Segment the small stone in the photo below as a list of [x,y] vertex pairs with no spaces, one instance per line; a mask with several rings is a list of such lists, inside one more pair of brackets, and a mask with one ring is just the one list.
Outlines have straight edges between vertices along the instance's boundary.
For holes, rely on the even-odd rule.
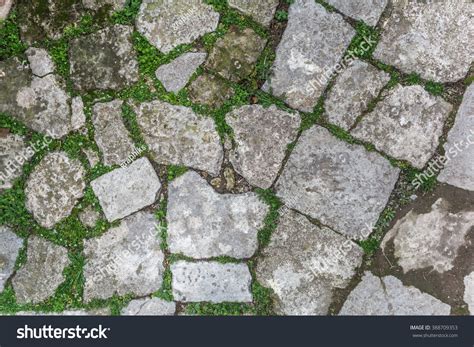
[[25,52],[27,57],[33,74],[39,77],[43,77],[49,74],[54,72],[55,66],[48,52],[44,49],[40,48],[30,47]]
[[212,118],[198,115],[189,107],[179,106],[156,100],[151,102],[143,103],[134,106],[138,124],[155,160],[161,164],[169,164],[185,166],[207,171],[215,175],[219,174],[223,158],[223,149]]
[[363,251],[357,244],[327,228],[321,228],[311,223],[303,216],[286,208],[279,210],[280,216],[278,226],[272,235],[270,244],[264,249],[261,258],[258,262],[256,272],[257,278],[261,284],[272,289],[276,296],[276,309],[279,314],[286,315],[327,315],[331,303],[334,289],[346,287],[355,273],[356,268],[360,266],[362,262]]
[[335,84],[331,89],[325,102],[325,108],[329,122],[333,123],[345,130],[349,130],[354,124],[357,118],[362,112],[366,111],[369,104],[379,93],[383,87],[390,79],[390,75],[377,69],[368,63],[358,60],[356,60],[336,78]]
[[16,260],[23,245],[23,240],[14,233],[8,227],[4,226],[0,226],[0,293],[4,290],[6,282],[14,272]]
[[232,27],[222,38],[218,39],[213,47],[205,66],[215,71],[223,77],[232,81],[237,82],[249,77],[254,70],[257,60],[265,46],[266,40],[260,37],[256,32],[249,28],[241,29],[237,27]]
[[71,118],[71,126],[73,130],[78,130],[82,128],[85,124],[86,122],[86,116],[84,112],[84,105],[81,97],[77,96],[72,99],[71,106],[72,113]]
[[185,53],[171,62],[171,63],[160,66],[156,71],[156,76],[160,81],[168,92],[177,92],[185,87],[191,77],[198,67],[205,61],[207,54],[205,53]]
[[78,159],[71,159],[63,152],[51,152],[45,156],[32,172],[26,183],[25,193],[26,197],[26,207],[40,225],[46,228],[51,228],[60,221],[69,216],[79,199],[83,197],[85,188],[85,171]]
[[468,307],[471,315],[474,315],[474,272],[471,272],[470,274],[464,277],[464,284],[465,288],[463,300],[468,304]]
[[222,179],[218,177],[213,179],[210,182],[210,183],[213,187],[218,188],[220,187],[222,183]]
[[100,218],[100,213],[98,212],[90,206],[88,206],[79,214],[79,218],[82,224],[87,227],[91,228],[95,227],[96,224]]
[[164,53],[168,53],[174,48],[181,44],[188,44],[207,33],[216,30],[219,20],[219,13],[215,12],[212,6],[206,4],[201,0],[195,0],[191,1],[185,0],[164,1],[160,0],[150,0],[142,2],[136,22],[136,26],[138,31],[147,38],[150,43],[155,46]]
[[14,180],[21,176],[23,166],[31,157],[34,153],[32,149],[29,149],[23,137],[15,134],[9,133],[7,129],[0,129],[0,190],[11,188]]
[[110,222],[123,218],[145,207],[154,203],[161,188],[161,184],[158,177],[151,164],[147,158],[140,158],[127,167],[116,169],[92,181],[91,185],[94,192],[97,197],[107,219]]
[[143,299],[133,300],[122,310],[121,315],[128,316],[167,316],[174,315],[176,311],[176,305],[174,302],[170,302],[157,298],[147,298]]
[[246,179],[251,184],[266,189],[270,187],[276,178],[286,154],[287,145],[295,140],[297,135],[300,124],[300,118],[297,114],[293,114],[277,109],[273,104],[269,109],[259,105],[242,106],[226,115],[226,121],[234,131],[234,137],[237,147],[229,153],[230,160],[236,171]]
[[256,252],[258,245],[257,238],[258,230],[264,226],[264,219],[268,211],[268,206],[261,201],[255,193],[235,194],[218,194],[206,181],[193,171],[190,171],[170,182],[168,189],[168,210],[167,214],[168,230],[168,245],[171,253],[180,253],[193,258],[207,258],[221,256],[229,256],[235,258],[249,258]]
[[227,190],[231,190],[235,188],[235,176],[234,172],[231,167],[226,167],[224,170],[224,176],[226,183],[226,188]]
[[276,0],[261,0],[257,1],[249,0],[228,0],[229,6],[235,8],[239,10],[243,13],[251,17],[256,21],[261,24],[265,26],[269,26],[274,16],[277,7],[280,1]]
[[70,265],[67,249],[63,247],[56,245],[37,236],[31,236],[28,241],[27,256],[26,262],[16,273],[12,281],[13,288],[16,294],[17,302],[21,304],[25,304],[29,303],[36,304],[45,300],[53,295],[58,287],[65,279],[63,273],[64,269]]
[[11,7],[13,3],[13,0],[0,0],[0,20],[4,20],[7,18],[10,11]]
[[234,94],[234,90],[221,79],[212,75],[206,73],[201,75],[191,83],[188,89],[189,97],[194,103],[198,103],[210,106],[216,108],[218,108],[222,106],[226,100],[230,99]]
[[84,271],[85,282],[84,289],[84,299],[87,303],[94,299],[107,299],[115,295],[123,296],[130,294],[137,296],[148,295],[160,289],[163,279],[164,265],[163,267],[164,255],[160,248],[160,238],[156,229],[156,219],[152,213],[139,212],[122,220],[119,226],[109,230],[100,237],[89,239],[84,242],[84,253],[86,260]]
[[252,278],[249,270],[246,264],[235,264],[231,263],[223,264],[216,262],[200,262],[196,263],[184,261],[179,261],[171,265],[173,296],[177,301],[188,302],[203,302],[203,301],[215,303],[230,302],[252,302],[252,297],[250,287]]
[[334,7],[346,15],[351,17],[357,20],[361,20],[371,26],[375,26],[378,21],[388,2],[388,0],[327,0],[326,2]]
[[328,79],[323,80],[325,75],[332,73],[336,68],[355,33],[354,29],[338,14],[327,12],[324,7],[312,0],[295,0],[289,9],[288,22],[286,29],[276,51],[276,58],[269,78],[262,89],[271,93],[275,96],[284,99],[290,107],[303,111],[311,112],[328,83]]
[[409,286],[404,286],[402,282],[393,276],[388,276],[381,278],[376,277],[369,272],[365,272],[361,283],[350,293],[339,314],[344,315],[410,315],[414,316],[419,315],[450,315],[451,307],[430,295],[423,293],[415,287]]
[[99,10],[104,7],[107,6],[109,7],[111,11],[118,11],[124,8],[127,2],[127,0],[82,0],[84,7],[90,9],[95,10]]
[[91,168],[95,167],[100,161],[99,155],[93,150],[89,148],[83,148],[82,150],[86,156],[88,161]]
[[420,86],[416,85],[406,87],[399,85],[393,89],[387,91],[382,101],[378,103],[373,111],[365,116],[351,133],[354,137],[374,144],[377,149],[397,159],[406,160],[417,168],[422,169],[436,150],[439,143],[439,138],[442,134],[444,122],[452,109],[451,105],[439,97],[432,96]]
[[356,238],[364,239],[368,237],[388,201],[390,195],[398,178],[399,169],[392,167],[388,161],[375,152],[367,152],[363,146],[345,143],[332,135],[325,128],[314,126],[302,134],[278,180],[276,186],[277,195],[282,198],[286,206],[290,207],[319,220],[324,224],[343,234]]
[[132,41],[132,27],[121,25],[115,25],[89,35],[76,38],[71,41],[69,53],[70,65],[70,74],[75,88],[80,91],[118,89],[122,89],[129,86],[137,82],[139,78],[138,71],[138,64]]

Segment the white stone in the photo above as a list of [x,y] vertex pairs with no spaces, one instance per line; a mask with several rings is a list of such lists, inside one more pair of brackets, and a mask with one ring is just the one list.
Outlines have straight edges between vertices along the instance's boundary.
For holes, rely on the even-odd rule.
[[174,302],[170,302],[157,298],[145,298],[143,299],[133,300],[122,310],[121,315],[128,316],[167,316],[174,315],[176,311],[176,305]]
[[72,110],[71,119],[71,128],[74,130],[78,130],[82,128],[85,124],[86,122],[86,116],[84,110],[84,105],[81,97],[77,96],[72,99],[71,104],[71,112]]
[[206,53],[185,53],[168,64],[160,66],[156,71],[156,75],[167,91],[175,93],[184,88],[195,71],[205,60],[207,55]]
[[41,48],[29,47],[25,52],[27,57],[33,74],[39,77],[43,77],[54,72],[55,66],[49,54],[45,49]]
[[388,2],[388,0],[326,0],[327,3],[333,6],[340,11],[346,15],[351,17],[357,20],[361,20],[371,26],[375,26],[378,21]]
[[11,7],[13,3],[13,0],[1,0],[0,3],[0,21],[6,19],[10,11]]
[[5,132],[0,130],[0,190],[11,188],[14,180],[21,176],[23,166],[31,157],[35,153],[30,149],[28,148],[23,137],[15,134],[9,133],[8,130]]
[[469,310],[471,315],[474,315],[474,272],[471,272],[470,274],[464,277],[464,287],[465,287],[463,299],[468,305]]
[[23,240],[19,237],[9,228],[5,226],[0,226],[0,293],[4,290],[6,282],[14,272],[16,260],[23,245]]
[[278,8],[279,0],[261,0],[257,1],[253,0],[229,0],[228,2],[229,6],[235,8],[239,10],[243,13],[251,17],[256,21],[261,24],[265,26],[269,26],[274,16],[277,6]]

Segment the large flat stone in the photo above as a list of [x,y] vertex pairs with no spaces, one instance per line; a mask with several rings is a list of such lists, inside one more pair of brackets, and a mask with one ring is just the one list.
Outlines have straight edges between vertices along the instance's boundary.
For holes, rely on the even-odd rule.
[[167,214],[168,228],[168,245],[171,253],[181,253],[192,258],[207,258],[221,256],[228,256],[236,258],[250,258],[258,248],[257,236],[258,230],[264,226],[264,219],[269,208],[258,197],[255,193],[248,193],[236,195],[230,194],[219,194],[202,178],[196,172],[190,171],[170,182],[168,189],[168,210]]
[[223,264],[216,262],[198,262],[196,263],[183,261],[179,261],[171,265],[173,296],[177,301],[188,302],[200,302],[205,301],[214,303],[229,302],[252,302],[252,295],[250,291],[251,279],[251,274],[246,264],[232,264],[234,263]]
[[339,232],[355,238],[367,238],[366,229],[372,229],[386,205],[392,190],[398,177],[399,169],[392,167],[388,161],[375,152],[367,152],[362,146],[349,144],[338,139],[332,135],[325,129],[318,126],[314,126],[302,134],[286,165],[276,185],[276,192],[286,205],[319,220]]
[[124,168],[118,168],[92,181],[91,185],[94,192],[97,197],[106,217],[109,222],[125,217],[155,202],[161,187],[160,181],[150,162],[147,158],[141,158]]
[[474,272],[471,272],[470,274],[464,277],[464,285],[465,287],[464,294],[463,298],[466,303],[468,306],[471,315],[474,315]]
[[188,91],[190,99],[194,102],[217,108],[221,107],[225,101],[232,97],[234,93],[233,89],[226,84],[222,79],[207,73],[204,73],[194,80],[189,86]]
[[388,2],[388,0],[327,0],[326,2],[334,7],[346,15],[351,17],[357,20],[361,20],[371,26],[375,26],[378,21]]
[[452,105],[440,98],[431,95],[420,86],[398,86],[384,93],[384,99],[376,105],[375,109],[364,117],[351,134],[355,137],[374,144],[377,149],[397,159],[406,160],[419,169],[423,168],[434,153],[439,143],[439,138],[442,134],[444,122],[452,109]]
[[16,260],[23,245],[23,240],[19,237],[9,228],[5,226],[0,226],[0,293],[4,290],[6,281],[10,278],[14,271]]
[[12,187],[12,184],[15,179],[21,176],[23,165],[32,157],[32,151],[27,149],[28,147],[23,137],[15,134],[10,133],[7,129],[0,129],[0,191],[4,189],[8,189]]
[[471,41],[474,34],[474,28],[471,24],[472,20],[471,14],[474,10],[474,3],[467,1],[448,0],[446,1],[425,2],[417,1],[399,1],[393,4],[392,13],[382,25],[383,31],[380,40],[374,53],[375,58],[387,64],[395,66],[407,73],[419,73],[421,77],[438,82],[453,82],[464,78],[470,67],[474,53],[474,46]]
[[288,315],[326,315],[332,300],[333,289],[346,287],[354,275],[356,268],[360,266],[362,261],[363,251],[357,244],[327,228],[320,228],[310,222],[303,216],[286,208],[281,208],[278,226],[272,235],[270,244],[264,249],[256,269],[257,278],[261,284],[272,289],[276,296],[276,309],[279,314]]
[[157,298],[146,298],[142,299],[133,300],[122,310],[121,315],[128,316],[165,316],[174,315],[176,311],[176,305],[174,302],[170,302]]
[[276,178],[286,154],[287,145],[296,139],[300,123],[300,117],[296,114],[292,114],[278,109],[273,105],[268,108],[258,105],[247,105],[234,110],[226,115],[226,121],[233,130],[236,144],[236,148],[230,152],[230,160],[236,171],[240,174],[251,184],[265,189],[270,187]]
[[239,10],[243,13],[251,17],[256,21],[261,24],[265,26],[269,26],[274,16],[277,6],[278,8],[279,0],[261,0],[257,1],[249,0],[229,0],[228,2],[229,6],[235,8]]
[[11,7],[13,3],[13,0],[1,0],[0,3],[0,20],[4,20],[7,18],[10,11]]
[[102,236],[84,241],[84,253],[86,260],[84,271],[85,282],[84,289],[84,301],[89,302],[93,299],[108,299],[115,294],[122,296],[130,293],[140,297],[153,293],[161,287],[164,268],[163,264],[164,255],[160,248],[160,240],[156,225],[156,219],[152,213],[139,212],[122,220],[120,225],[109,230]]
[[151,102],[143,103],[133,106],[137,117],[137,121],[146,142],[151,150],[154,160],[162,164],[170,164],[187,166],[206,171],[215,175],[219,174],[223,156],[223,149],[212,118],[198,115],[190,108],[172,105],[163,101],[156,100]]
[[343,20],[339,14],[327,12],[324,7],[312,0],[297,0],[290,6],[287,26],[276,52],[276,57],[271,74],[263,89],[284,100],[292,107],[302,111],[311,112],[326,86],[327,82],[322,83],[318,80],[329,70],[332,70],[342,57],[355,33],[351,26]]

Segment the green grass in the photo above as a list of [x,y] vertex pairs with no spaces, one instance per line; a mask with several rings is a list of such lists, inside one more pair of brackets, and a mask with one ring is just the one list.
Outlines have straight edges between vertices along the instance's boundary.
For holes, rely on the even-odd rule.
[[346,55],[354,56],[359,58],[366,59],[371,58],[374,51],[377,45],[380,35],[377,29],[374,28],[367,25],[361,21],[356,22],[356,35],[352,40],[347,50]]
[[20,39],[20,34],[19,29],[16,23],[16,15],[15,11],[12,11],[8,18],[4,22],[0,27],[0,61],[10,57],[15,56],[19,56],[23,54],[27,47]]
[[265,202],[269,207],[269,211],[266,216],[264,220],[264,226],[258,233],[258,239],[260,247],[264,247],[268,245],[270,241],[272,233],[276,229],[278,221],[279,215],[278,209],[282,206],[282,202],[278,198],[272,191],[268,189],[264,190],[259,188],[256,191],[261,200]]
[[139,11],[142,0],[128,0],[126,4],[125,8],[117,12],[112,15],[112,22],[116,24],[121,24],[125,25],[130,24],[134,24],[135,19]]
[[275,18],[279,21],[283,22],[288,20],[288,12],[283,10],[278,10],[275,14]]
[[442,95],[444,91],[444,87],[442,84],[430,81],[427,81],[425,85],[425,90],[426,90],[430,93],[436,96],[441,95]]
[[187,172],[188,169],[185,167],[184,166],[170,165],[167,169],[167,177],[168,181],[171,181]]

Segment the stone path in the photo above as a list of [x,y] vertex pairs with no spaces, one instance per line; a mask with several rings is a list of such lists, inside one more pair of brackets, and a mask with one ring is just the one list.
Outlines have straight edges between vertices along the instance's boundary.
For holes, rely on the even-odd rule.
[[0,314],[35,315],[275,315],[474,315],[474,92],[472,2],[452,0],[437,2],[385,0],[341,1],[336,0],[254,1],[177,1],[73,0],[50,0],[45,7],[26,0],[0,2],[0,64]]

